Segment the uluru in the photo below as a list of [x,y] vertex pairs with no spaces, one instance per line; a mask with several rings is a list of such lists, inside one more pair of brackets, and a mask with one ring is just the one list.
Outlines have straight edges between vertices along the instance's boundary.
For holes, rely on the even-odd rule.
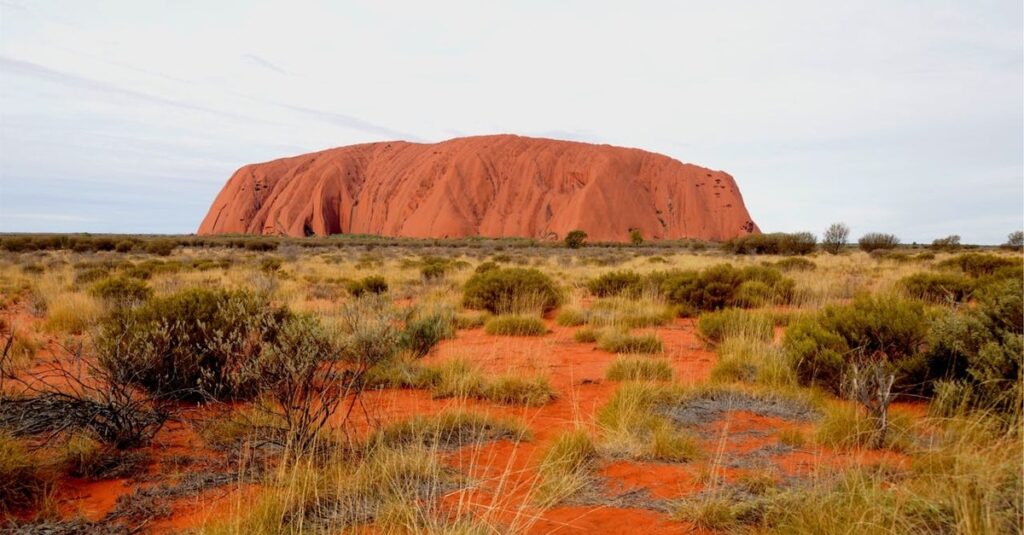
[[524,237],[558,240],[574,229],[584,230],[593,241],[626,241],[635,228],[647,239],[682,239],[723,240],[758,231],[745,206],[736,182],[729,174],[681,162],[667,156],[633,148],[509,135],[495,135],[458,138],[432,144],[397,141],[352,145],[244,166],[232,175],[211,206],[198,231],[201,235],[236,233],[297,236],[355,234],[426,238],[495,237]]

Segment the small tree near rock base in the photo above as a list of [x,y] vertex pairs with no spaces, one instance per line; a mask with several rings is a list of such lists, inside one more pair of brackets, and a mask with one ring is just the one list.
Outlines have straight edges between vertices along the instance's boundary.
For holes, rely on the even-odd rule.
[[577,249],[583,246],[587,238],[587,233],[581,230],[573,230],[567,234],[564,240],[566,247],[573,249]]
[[632,245],[637,246],[641,246],[644,242],[643,232],[639,229],[630,229],[630,238]]

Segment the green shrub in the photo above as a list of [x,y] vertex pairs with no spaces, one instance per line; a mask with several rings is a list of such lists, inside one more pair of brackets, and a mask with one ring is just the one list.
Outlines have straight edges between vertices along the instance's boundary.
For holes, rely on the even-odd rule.
[[774,294],[773,288],[764,282],[759,280],[748,280],[743,282],[737,287],[732,300],[734,304],[741,307],[750,308],[762,307],[769,304]]
[[933,302],[947,303],[952,302],[958,303],[967,301],[971,296],[974,290],[974,283],[965,276],[954,274],[919,273],[900,279],[899,285],[907,295],[911,297]]
[[858,245],[861,250],[870,253],[877,250],[886,250],[893,249],[898,246],[900,242],[898,238],[892,234],[876,233],[867,233],[858,240]]
[[74,281],[76,285],[81,285],[93,283],[109,277],[110,271],[107,267],[91,267],[78,272],[75,276]]
[[249,239],[244,244],[244,248],[249,251],[258,252],[266,252],[278,249],[279,245],[276,240],[270,240],[262,238]]
[[360,280],[354,281],[349,281],[346,286],[350,294],[354,297],[359,297],[370,294],[377,295],[387,292],[389,287],[386,280],[380,276],[368,276]]
[[811,260],[800,257],[788,257],[775,262],[771,266],[784,272],[795,271],[812,271],[817,268],[817,264]]
[[259,264],[260,270],[265,272],[270,273],[276,272],[280,270],[283,264],[283,260],[279,258],[273,257],[266,257],[261,259]]
[[597,297],[601,297],[618,296],[624,294],[628,296],[634,296],[639,295],[643,284],[643,278],[637,273],[630,271],[611,271],[603,274],[587,283],[587,288],[590,293]]
[[[976,278],[995,275],[1000,272],[1004,272],[1005,278],[1019,277],[1022,264],[1019,258],[1014,258],[982,253],[966,253],[948,259],[938,263],[936,267],[950,269],[958,269],[967,275]],[[1013,268],[1017,269],[1016,273]]]
[[401,336],[401,346],[411,352],[414,356],[419,357],[427,355],[434,346],[444,339],[453,338],[455,334],[455,315],[453,309],[440,307],[430,311],[419,311],[407,321]]
[[[765,297],[764,285],[770,288],[766,297],[772,301],[785,303],[791,300],[795,285],[794,281],[783,276],[778,270],[761,266],[750,266],[742,269],[738,269],[729,264],[720,264],[698,272],[689,271],[675,272],[664,275],[660,285],[662,291],[670,302],[691,307],[696,310],[715,310],[731,306],[742,306],[740,299],[746,301]],[[759,282],[763,285],[754,285],[748,284],[742,295],[736,295],[745,282]]]
[[567,234],[564,240],[566,247],[573,249],[577,249],[581,247],[585,244],[587,237],[587,233],[581,230],[573,230]]
[[767,315],[734,308],[729,308],[716,311],[706,312],[701,314],[698,321],[698,329],[701,336],[707,341],[714,344],[720,343],[728,338],[737,337],[766,341],[773,340],[773,323]]
[[928,318],[921,302],[904,300],[891,296],[858,296],[851,304],[827,306],[818,313],[800,318],[788,326],[784,339],[784,346],[792,361],[800,381],[805,384],[814,384],[835,392],[840,392],[842,377],[853,359],[860,355],[887,360],[897,377],[895,386],[896,390],[908,390],[916,386],[920,389],[924,363],[921,353],[928,328]]
[[536,269],[518,268],[497,268],[474,274],[465,284],[463,300],[464,307],[475,309],[484,309],[496,314],[537,310],[545,312],[552,310],[562,302],[561,294],[553,281],[548,276]]
[[666,360],[657,358],[645,357],[624,358],[620,357],[615,360],[606,372],[606,379],[613,381],[670,381],[673,374],[672,368]]
[[1024,285],[1020,279],[1012,279],[988,288],[979,294],[977,307],[960,311],[948,311],[933,322],[929,330],[927,357],[928,378],[944,381],[941,388],[942,397],[937,407],[943,413],[942,407],[952,406],[996,411],[1008,414],[1018,414],[1023,399],[1021,356],[1024,352]]
[[152,296],[152,289],[143,281],[133,278],[119,276],[117,277],[109,277],[98,282],[90,288],[90,294],[108,303],[115,304],[131,304],[144,301]]
[[443,279],[447,272],[447,266],[440,264],[428,264],[421,267],[420,270],[422,279],[426,281],[431,281]]
[[494,335],[517,336],[539,336],[547,333],[547,327],[541,319],[535,316],[515,315],[501,315],[490,318],[485,324],[484,329],[487,334]]
[[474,273],[481,273],[495,269],[497,269],[500,267],[497,262],[491,261],[485,261],[480,264],[475,268]]
[[177,246],[177,243],[171,240],[153,240],[145,243],[145,248],[146,253],[161,256],[169,256]]
[[[101,365],[108,369],[116,380],[136,384],[160,397],[187,399],[232,399],[253,397],[265,382],[261,371],[261,358],[274,353],[266,351],[282,340],[286,327],[302,325],[307,330],[293,335],[307,337],[307,343],[316,343],[327,349],[332,344],[312,320],[294,316],[287,309],[271,306],[266,299],[250,293],[195,288],[162,298],[152,299],[135,308],[119,309],[103,322],[96,344]],[[333,355],[328,349],[322,356],[328,358]]]
[[600,336],[598,340],[598,348],[614,353],[627,354],[651,354],[660,353],[663,349],[661,340],[654,334],[633,335],[624,330],[614,329],[609,329]]
[[814,234],[807,232],[792,233],[747,234],[727,241],[722,244],[723,249],[734,254],[800,255],[809,254],[815,250],[817,239]]

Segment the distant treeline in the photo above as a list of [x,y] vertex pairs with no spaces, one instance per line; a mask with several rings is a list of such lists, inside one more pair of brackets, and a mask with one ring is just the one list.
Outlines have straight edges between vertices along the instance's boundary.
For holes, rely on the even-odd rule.
[[[15,252],[62,250],[81,252],[109,251],[125,253],[140,252],[167,256],[177,247],[208,248],[233,248],[259,252],[275,250],[283,245],[309,248],[366,246],[371,247],[405,247],[418,248],[433,247],[514,249],[539,248],[562,248],[567,246],[566,242],[526,238],[497,238],[475,237],[438,239],[385,237],[372,235],[352,234],[300,238],[275,236],[241,235],[198,236],[194,235],[64,234],[13,234],[0,234],[0,250]],[[900,248],[926,248],[934,250],[952,250],[978,248],[982,246],[961,244],[958,235],[934,240],[931,245],[903,244],[893,234],[867,233],[854,244],[847,243],[848,229],[834,225],[825,234],[821,244],[812,232],[752,234],[721,242],[686,239],[676,240],[644,240],[635,236],[632,242],[587,242],[584,237],[569,247],[669,249],[696,251],[719,249],[732,254],[773,255],[806,255],[820,250],[835,254],[854,247],[870,253]],[[1003,248],[1020,250],[1022,237],[1019,231],[1010,234]]]

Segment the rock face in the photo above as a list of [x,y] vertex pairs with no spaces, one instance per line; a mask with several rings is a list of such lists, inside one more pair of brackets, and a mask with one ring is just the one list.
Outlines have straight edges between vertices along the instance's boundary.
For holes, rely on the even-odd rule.
[[432,145],[397,141],[348,146],[242,167],[231,177],[213,203],[197,233],[202,234],[240,233],[299,236],[347,233],[408,237],[524,237],[561,240],[570,230],[583,229],[592,241],[626,241],[632,229],[639,229],[646,239],[694,238],[718,241],[757,231],[731,175],[683,163],[663,155],[635,149],[508,135],[456,138]]

